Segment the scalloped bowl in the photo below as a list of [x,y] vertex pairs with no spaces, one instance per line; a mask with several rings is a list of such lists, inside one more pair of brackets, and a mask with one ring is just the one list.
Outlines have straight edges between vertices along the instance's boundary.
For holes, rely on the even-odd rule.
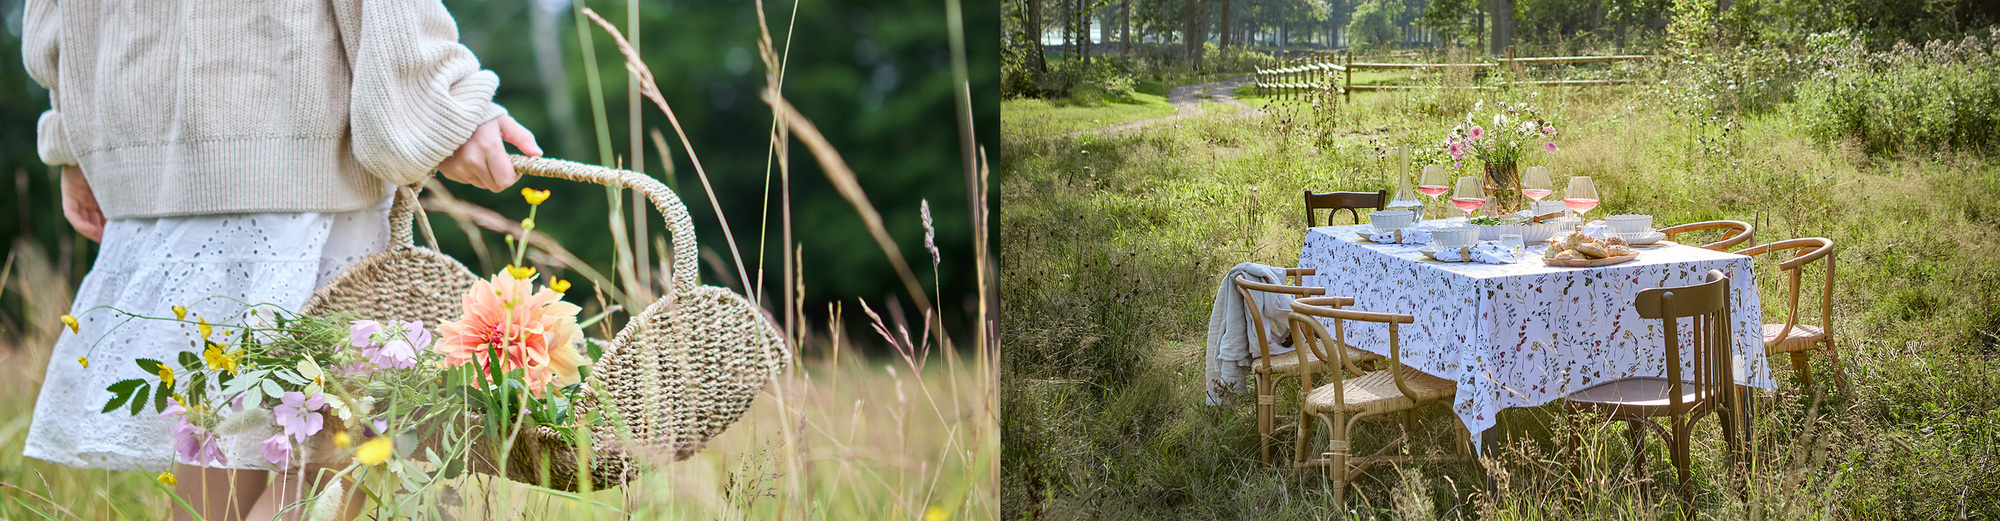
[[1529,245],[1544,242],[1555,236],[1561,228],[1560,224],[1553,222],[1546,222],[1533,225],[1510,224],[1506,225],[1476,225],[1480,230],[1480,240],[1498,240],[1502,234],[1518,234],[1522,236],[1523,243]]

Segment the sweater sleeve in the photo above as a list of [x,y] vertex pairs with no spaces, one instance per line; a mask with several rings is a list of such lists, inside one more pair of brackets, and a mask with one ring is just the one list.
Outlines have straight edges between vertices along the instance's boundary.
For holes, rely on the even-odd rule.
[[29,0],[25,6],[22,30],[22,48],[24,65],[32,78],[50,91],[51,109],[42,114],[37,124],[37,152],[42,161],[50,165],[66,165],[77,164],[63,127],[57,92],[58,86],[58,43],[60,39],[60,14],[53,0]]
[[456,23],[439,0],[400,0],[386,1],[336,0],[335,13],[352,72],[350,116],[354,156],[367,171],[386,181],[406,186],[422,180],[471,136],[477,126],[506,113],[491,101],[499,80],[493,72],[482,69],[471,51],[458,42]]

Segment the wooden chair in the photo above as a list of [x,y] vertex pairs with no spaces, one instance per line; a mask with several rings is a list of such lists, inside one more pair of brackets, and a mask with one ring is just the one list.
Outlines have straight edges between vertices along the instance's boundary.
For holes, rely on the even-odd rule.
[[[1833,362],[1833,373],[1844,393],[1852,394],[1836,348],[1832,329],[1831,310],[1835,280],[1834,243],[1830,239],[1813,237],[1793,239],[1753,247],[1737,253],[1754,256],[1799,249],[1792,258],[1779,263],[1780,272],[1788,279],[1788,309],[1786,321],[1782,324],[1770,323],[1762,325],[1762,334],[1767,355],[1789,354],[1801,385],[1808,389],[1814,388],[1808,359],[1813,351],[1824,351]],[[1820,315],[1817,325],[1800,323],[1799,309],[1803,268],[1824,259],[1824,278],[1820,293]]]
[[1342,210],[1348,210],[1353,217],[1356,224],[1361,224],[1358,209],[1368,209],[1381,210],[1385,208],[1388,201],[1388,194],[1386,190],[1379,190],[1375,192],[1341,192],[1315,193],[1306,189],[1304,197],[1308,227],[1317,227],[1316,213],[1320,210],[1328,210],[1329,224],[1333,222],[1333,215]]
[[[1330,371],[1331,382],[1313,389],[1309,373],[1300,379],[1303,399],[1294,467],[1302,468],[1325,466],[1333,483],[1335,509],[1344,509],[1345,487],[1369,468],[1377,464],[1466,459],[1470,457],[1467,433],[1460,431],[1461,451],[1458,455],[1391,456],[1407,442],[1416,424],[1414,410],[1421,406],[1448,400],[1456,394],[1456,383],[1401,365],[1400,358],[1399,325],[1413,323],[1411,315],[1355,311],[1338,308],[1355,302],[1349,297],[1322,297],[1293,300],[1290,323],[1302,360],[1308,352],[1325,358],[1330,350],[1344,367],[1350,360],[1347,349],[1328,349],[1335,346],[1346,346],[1344,321],[1360,321],[1386,324],[1389,330],[1389,352],[1384,369],[1348,378],[1335,371]],[[1403,435],[1369,456],[1351,457],[1351,432],[1360,419],[1403,412]],[[1322,458],[1307,459],[1308,422],[1303,419],[1307,415],[1320,419],[1328,429],[1328,447]],[[1333,319],[1334,332],[1330,334],[1319,318]]]
[[[1325,369],[1324,356],[1308,359],[1285,354],[1274,356],[1269,353],[1269,337],[1264,328],[1263,310],[1254,304],[1254,292],[1290,294],[1300,298],[1325,294],[1323,288],[1259,283],[1239,276],[1233,280],[1249,311],[1253,327],[1248,328],[1251,336],[1249,340],[1257,348],[1251,365],[1256,378],[1256,406],[1261,445],[1260,461],[1269,466],[1272,441],[1276,428],[1275,408],[1277,380],[1290,377],[1300,377],[1302,373]],[[1357,364],[1379,359],[1379,355],[1347,347],[1348,358]],[[1301,277],[1316,274],[1311,268],[1286,268],[1287,279],[1297,280]],[[1354,364],[1342,365],[1361,374]]]
[[[1732,468],[1740,451],[1739,430],[1743,425],[1735,380],[1729,280],[1720,270],[1711,270],[1704,283],[1688,286],[1644,289],[1637,295],[1635,305],[1641,318],[1662,320],[1666,360],[1664,377],[1627,377],[1589,387],[1565,396],[1565,406],[1574,418],[1583,411],[1597,412],[1612,421],[1627,421],[1633,450],[1634,473],[1644,473],[1644,440],[1646,429],[1654,429],[1669,441],[1671,463],[1678,469],[1680,495],[1692,505],[1693,493],[1689,449],[1692,425],[1704,415],[1716,413],[1729,446]],[[1690,319],[1694,330],[1693,343],[1688,348],[1693,375],[1684,374],[1680,327],[1681,319]],[[1570,464],[1578,465],[1576,453],[1582,429],[1578,427],[1570,433]],[[1654,422],[1654,418],[1669,418],[1667,426]]]
[[1683,233],[1705,230],[1718,229],[1724,230],[1723,235],[1718,241],[1700,246],[1705,249],[1717,251],[1725,251],[1740,244],[1747,242],[1754,244],[1754,227],[1748,223],[1740,221],[1722,220],[1690,223],[1670,227],[1658,230],[1666,235],[1665,240],[1676,240],[1677,236]]

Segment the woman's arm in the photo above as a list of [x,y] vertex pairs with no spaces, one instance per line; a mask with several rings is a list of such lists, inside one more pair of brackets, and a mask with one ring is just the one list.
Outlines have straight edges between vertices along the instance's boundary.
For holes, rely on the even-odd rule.
[[507,117],[505,110],[491,101],[499,80],[493,72],[481,69],[477,58],[459,42],[455,21],[438,0],[394,1],[335,0],[334,10],[351,68],[350,119],[355,156],[368,171],[394,184],[417,184],[434,169],[444,169],[448,177],[497,192],[515,181],[510,162],[505,161],[502,139],[533,155],[539,155],[531,134]]
[[40,117],[37,130],[37,148],[40,158],[48,165],[75,165],[77,161],[70,148],[60,117],[60,103],[56,94],[58,87],[58,65],[61,24],[60,14],[54,0],[28,0],[24,10],[22,41],[23,62],[31,77],[50,92],[51,108]]

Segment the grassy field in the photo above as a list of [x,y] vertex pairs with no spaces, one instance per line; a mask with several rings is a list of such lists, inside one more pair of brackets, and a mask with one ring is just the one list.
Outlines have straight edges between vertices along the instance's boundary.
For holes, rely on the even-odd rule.
[[[623,487],[592,493],[587,502],[552,496],[502,480],[478,477],[460,487],[466,505],[456,519],[557,519],[884,519],[992,519],[997,511],[991,478],[1000,443],[990,421],[991,387],[969,361],[929,360],[919,376],[900,360],[846,357],[837,360],[809,351],[807,360],[771,388],[742,419],[689,460],[667,464]],[[22,456],[22,449],[46,359],[46,350],[0,345],[0,462],[0,519],[167,519],[173,507],[171,492],[146,473],[73,469]],[[787,447],[781,426],[787,417],[798,434],[796,446]]]
[[1169,104],[1165,95],[1139,92],[1126,99],[1113,98],[1108,100],[1086,103],[1063,100],[1027,100],[1003,104],[1002,119],[1010,125],[1017,124],[1035,127],[1037,131],[1052,134],[1062,134],[1172,115],[1177,111]]
[[[1001,156],[1003,333],[1009,342],[1002,372],[1003,516],[1046,518],[1299,518],[1332,516],[1322,474],[1261,468],[1252,407],[1200,407],[1205,321],[1220,275],[1239,261],[1294,266],[1303,237],[1299,191],[1390,189],[1377,147],[1439,142],[1454,119],[1486,93],[1448,92],[1356,93],[1353,103],[1312,111],[1306,103],[1245,99],[1270,113],[1250,120],[1210,114],[1129,134],[1064,136],[1006,118]],[[1530,156],[1559,175],[1592,175],[1605,196],[1598,214],[1649,213],[1665,224],[1732,218],[1756,223],[1759,243],[1806,236],[1831,237],[1839,246],[1834,328],[1854,393],[1823,383],[1818,400],[1792,381],[1788,364],[1777,362],[1780,390],[1763,401],[1747,494],[1734,494],[1715,424],[1703,423],[1696,446],[1696,518],[1993,518],[2000,512],[2000,351],[2000,216],[2000,165],[1986,154],[1949,150],[1871,157],[1845,141],[1813,139],[1790,103],[1739,118],[1715,115],[1668,88],[1635,87],[1507,92],[1554,110],[1563,129],[1561,153]],[[1652,438],[1650,480],[1631,477],[1623,426],[1585,427],[1585,472],[1572,477],[1555,461],[1570,428],[1559,406],[1509,410],[1501,420],[1507,442],[1485,465],[1437,464],[1370,471],[1348,495],[1352,514],[1370,518],[1611,519],[1680,518],[1664,444]],[[1436,406],[1424,410],[1423,423],[1442,438],[1416,441],[1417,450],[1449,450],[1449,411]],[[1783,283],[1760,279],[1767,322],[1783,320]],[[1358,451],[1371,451],[1396,433],[1387,427],[1357,433]],[[1815,377],[1830,383],[1830,364],[1816,358]],[[1013,115],[1023,102],[1005,101],[1002,114]]]

